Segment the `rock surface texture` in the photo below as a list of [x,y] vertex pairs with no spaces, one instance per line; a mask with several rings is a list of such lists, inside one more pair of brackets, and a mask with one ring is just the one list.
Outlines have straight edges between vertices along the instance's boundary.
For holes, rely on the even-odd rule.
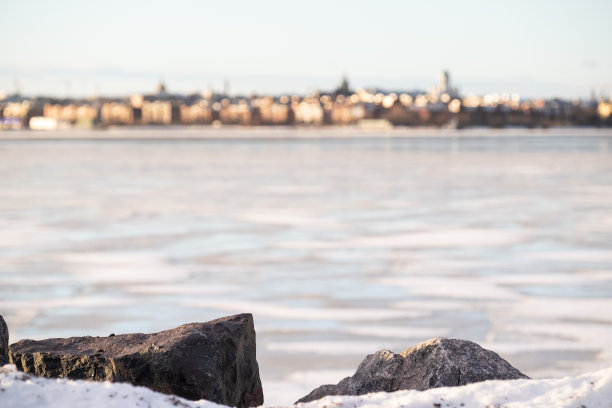
[[421,343],[398,354],[385,350],[381,350],[372,355],[368,355],[360,365],[354,375],[341,380],[337,385],[323,385],[297,401],[297,403],[313,401],[328,395],[361,395],[373,392],[388,392],[413,389],[418,390],[448,386],[455,386],[495,379],[523,379],[528,378],[495,353],[484,349],[477,344],[469,341],[453,339],[435,338]]
[[22,340],[10,346],[10,362],[16,365],[19,370],[45,377],[56,377],[102,381],[124,382],[148,387],[153,390],[194,400],[204,399],[231,406],[249,407],[263,404],[263,393],[256,356],[256,345],[253,318],[251,314],[240,314],[203,323],[185,324],[174,329],[152,334],[128,334],[105,337],[81,337],[49,339],[40,341]]
[[8,356],[9,348],[9,337],[8,328],[2,316],[0,314],[0,366],[9,363],[9,354]]

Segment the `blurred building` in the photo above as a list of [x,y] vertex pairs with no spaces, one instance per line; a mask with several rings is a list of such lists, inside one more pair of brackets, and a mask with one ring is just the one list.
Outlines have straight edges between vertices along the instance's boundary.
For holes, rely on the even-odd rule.
[[[268,96],[259,99],[256,105],[259,116],[259,124],[266,125],[286,125],[292,123],[294,119],[294,114],[289,102],[289,97],[282,97],[277,100],[275,98]],[[282,104],[279,99],[284,99]]]
[[125,102],[111,101],[102,104],[100,111],[100,118],[103,125],[134,125],[134,115],[132,106]]
[[19,100],[21,101],[7,102],[2,109],[2,116],[1,127],[7,129],[19,129],[27,125],[29,121],[29,115],[31,104],[29,100]]
[[171,102],[156,100],[154,101],[144,101],[142,104],[141,124],[162,124],[167,125],[173,123],[173,117],[172,113],[173,107]]
[[599,117],[601,121],[608,125],[612,125],[612,95],[608,101],[600,100],[598,104],[597,111]]
[[323,123],[324,117],[324,112],[318,97],[314,96],[312,97],[306,97],[300,102],[295,105],[295,122],[299,124],[319,125]]
[[338,96],[336,95],[348,96],[352,94],[352,92],[350,88],[347,76],[345,74],[342,79],[340,86],[334,91],[334,95]]
[[338,102],[334,103],[331,113],[331,119],[332,123],[337,124],[346,125],[350,124],[354,124],[361,120],[366,118],[367,114],[365,104],[359,102],[355,103],[349,101],[345,102]]
[[212,110],[208,101],[206,100],[202,100],[197,103],[189,104],[182,103],[179,108],[180,118],[180,123],[190,125],[195,124],[210,124],[212,121]]
[[457,89],[451,85],[450,75],[448,71],[443,71],[440,75],[438,84],[430,89],[428,92],[428,96],[433,103],[439,102],[447,104],[453,99],[460,97]]
[[19,95],[0,95],[0,129],[18,129],[30,125],[42,129],[74,126],[89,128],[99,124],[103,126],[120,125],[169,125],[173,124],[194,125],[212,124],[251,125],[343,125],[384,124],[388,126],[425,126],[466,127],[475,126],[498,127],[515,126],[532,127],[567,126],[612,126],[612,100],[593,97],[589,100],[536,99],[523,101],[518,94],[503,94],[468,95],[462,98],[451,82],[449,73],[445,70],[440,76],[438,84],[427,91],[364,89],[351,90],[347,78],[343,78],[340,86],[332,91],[300,95],[232,96],[210,92],[183,95],[169,93],[164,83],[160,81],[154,93],[132,95],[129,99],[117,98],[76,99],[26,98]]
[[228,98],[223,98],[220,102],[216,102],[213,107],[213,110],[218,111],[218,119],[222,124],[243,125],[247,125],[251,124],[252,118],[252,111],[247,101],[243,99],[233,101]]
[[79,124],[89,123],[93,124],[98,115],[98,110],[90,104],[72,103],[67,104],[57,103],[45,103],[43,107],[43,117],[49,118],[74,124],[81,123]]

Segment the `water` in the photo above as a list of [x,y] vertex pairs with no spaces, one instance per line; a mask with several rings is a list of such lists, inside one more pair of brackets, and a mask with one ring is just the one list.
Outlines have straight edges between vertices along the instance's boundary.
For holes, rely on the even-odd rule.
[[155,331],[240,312],[254,313],[259,361],[267,403],[290,403],[322,383],[335,382],[352,373],[364,356],[384,347],[398,352],[430,337],[441,336],[470,339],[494,350],[531,377],[560,376],[610,366],[612,354],[612,132],[604,130],[496,131],[397,131],[376,135],[349,129],[329,130],[258,129],[254,130],[121,130],[87,133],[49,133],[5,132],[0,143],[0,309],[11,330],[11,342],[26,338]]

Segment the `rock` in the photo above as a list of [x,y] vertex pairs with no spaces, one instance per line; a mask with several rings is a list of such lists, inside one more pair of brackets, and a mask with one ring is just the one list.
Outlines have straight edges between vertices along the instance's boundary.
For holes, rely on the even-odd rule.
[[4,365],[9,363],[9,337],[8,328],[2,316],[0,314],[0,366]]
[[203,323],[186,324],[173,329],[152,334],[135,334],[113,335],[106,337],[79,337],[50,339],[38,341],[23,340],[11,345],[9,354],[11,363],[15,364],[19,370],[45,377],[95,380],[100,381],[126,382],[147,387],[153,390],[168,394],[173,394],[192,400],[204,399],[229,406],[249,407],[263,404],[263,393],[256,356],[256,345],[253,318],[251,314],[240,314]]
[[336,385],[323,385],[295,403],[314,401],[328,395],[361,395],[373,392],[407,390],[425,390],[431,388],[461,385],[495,379],[515,379],[528,378],[495,353],[484,349],[477,344],[469,341],[455,339],[435,338],[421,343],[398,354],[385,350],[381,350],[372,355],[368,355],[359,366],[355,374],[342,380]]

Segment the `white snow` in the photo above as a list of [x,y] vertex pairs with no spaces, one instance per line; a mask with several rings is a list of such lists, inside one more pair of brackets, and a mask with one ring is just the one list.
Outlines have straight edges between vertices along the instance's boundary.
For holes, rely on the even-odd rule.
[[[304,404],[298,404],[299,408],[333,408],[408,407],[415,408],[498,407],[515,408],[562,407],[612,408],[612,372],[611,368],[576,376],[554,379],[498,381],[488,381],[465,386],[440,388],[423,391],[400,391],[392,393],[374,393],[361,396],[334,396]],[[75,381],[63,379],[48,379],[18,372],[13,365],[0,366],[0,407],[40,408],[116,407],[200,407],[213,408],[221,405],[205,401],[190,401],[174,396],[157,393],[146,388],[118,383]]]
[[153,408],[176,407],[198,407],[213,408],[222,406],[204,400],[193,402],[175,396],[158,393],[144,387],[121,383],[78,381],[63,379],[48,379],[17,371],[15,365],[6,365],[0,368],[0,407],[7,408],[67,408],[120,407],[148,407]]

